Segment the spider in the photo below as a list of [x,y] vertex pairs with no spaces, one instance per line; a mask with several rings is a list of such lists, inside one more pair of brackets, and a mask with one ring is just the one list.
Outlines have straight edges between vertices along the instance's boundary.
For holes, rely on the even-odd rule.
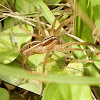
[[25,55],[25,58],[23,62],[22,67],[24,70],[24,66],[29,55],[38,54],[44,54],[46,51],[46,54],[43,65],[43,75],[45,72],[45,68],[47,61],[47,60],[49,56],[50,52],[61,51],[68,50],[66,51],[77,50],[91,52],[97,53],[99,51],[92,51],[87,49],[73,48],[68,48],[69,46],[74,45],[85,45],[90,46],[88,45],[97,46],[91,43],[85,42],[76,42],[61,44],[59,38],[58,39],[59,33],[60,31],[65,24],[66,23],[70,21],[75,18],[75,17],[79,15],[80,14],[73,15],[69,18],[63,21],[55,31],[55,27],[56,21],[60,19],[63,15],[63,13],[67,11],[67,9],[63,11],[60,15],[56,17],[52,25],[49,36],[46,36],[46,34],[42,29],[39,22],[39,14],[37,14],[37,24],[40,31],[44,37],[44,39],[43,39],[39,36],[35,34],[28,31],[28,30],[21,26],[20,27],[25,31],[36,38],[37,40],[38,38],[38,41],[34,41],[29,43],[22,47],[21,51],[19,52],[23,55]]

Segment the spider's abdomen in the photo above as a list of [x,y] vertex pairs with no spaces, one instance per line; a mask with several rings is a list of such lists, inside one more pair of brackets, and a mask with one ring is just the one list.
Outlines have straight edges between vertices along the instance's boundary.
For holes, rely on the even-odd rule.
[[25,54],[31,55],[36,53],[37,54],[42,54],[43,52],[42,48],[43,50],[43,46],[41,46],[41,42],[39,41],[34,41],[32,42],[31,42],[22,47],[21,51],[19,52],[23,55],[27,55]]

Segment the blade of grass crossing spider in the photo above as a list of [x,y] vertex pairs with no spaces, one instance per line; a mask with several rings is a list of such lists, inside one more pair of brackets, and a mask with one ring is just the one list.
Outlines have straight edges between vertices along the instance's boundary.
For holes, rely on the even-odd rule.
[[[30,81],[21,77],[19,77],[21,75],[23,75],[24,74],[25,76],[25,72],[27,75],[27,72],[21,68],[20,63],[19,65],[17,61],[15,61],[9,64],[4,65],[6,64],[2,64],[0,63],[1,70],[0,71],[0,79],[4,81],[19,87],[27,90],[35,93],[40,94],[41,92],[41,84],[40,83],[36,81],[31,81],[33,80]],[[5,71],[5,73],[3,74],[1,74],[4,69]],[[14,74],[18,75],[19,76],[17,77],[15,76],[14,75]],[[19,73],[19,75],[17,74]]]
[[[0,79],[1,79],[9,83],[17,85],[18,82],[19,84],[19,81],[23,79],[27,81],[24,83],[28,82],[32,82],[30,81],[32,80],[36,80],[48,82],[52,83],[51,82],[55,83],[68,84],[80,84],[95,85],[100,85],[100,74],[98,78],[94,77],[90,77],[76,76],[69,75],[64,73],[52,74],[45,75],[41,74],[31,74],[23,70],[22,69],[20,65],[15,61],[15,62],[8,64],[4,65],[6,64],[1,64],[0,62]],[[27,87],[31,89],[29,90],[32,91],[34,90],[30,90],[32,89],[30,86],[30,84],[28,84],[29,86]],[[38,89],[40,87],[39,85]],[[38,85],[37,82],[36,84]],[[32,81],[33,82],[35,81]],[[33,87],[33,84],[32,85]]]
[[93,8],[93,13],[96,25],[99,31],[98,33],[100,37],[100,0],[94,0],[96,1],[92,0],[91,0],[92,10]]

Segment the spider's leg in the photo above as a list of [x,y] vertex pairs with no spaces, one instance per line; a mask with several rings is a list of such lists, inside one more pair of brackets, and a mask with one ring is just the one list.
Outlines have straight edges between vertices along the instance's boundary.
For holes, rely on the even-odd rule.
[[63,14],[64,13],[69,9],[65,9],[60,15],[56,17],[52,25],[51,32],[50,30],[50,35],[53,35],[54,34],[54,30],[56,22]]
[[40,31],[45,38],[46,36],[46,34],[42,29],[39,22],[39,12],[37,15],[37,24]]
[[69,42],[71,43],[67,43],[60,45],[64,48],[72,45],[82,45],[93,46],[97,47],[98,46],[92,43],[86,42]]
[[83,51],[96,53],[100,53],[100,51],[94,51],[86,49],[74,48],[67,48],[64,50],[74,50]]
[[71,51],[75,50],[74,51],[76,50],[81,51],[91,52],[96,53],[100,53],[100,51],[94,51],[85,49],[75,48],[69,48],[57,47],[57,49],[55,45],[54,51],[65,51],[63,50]]
[[[45,57],[43,65],[43,74],[45,74],[45,67],[49,56],[50,50],[48,50]],[[43,94],[44,86],[44,82],[42,82],[42,87],[41,96]]]
[[45,74],[45,67],[49,56],[50,50],[48,50],[45,57],[43,65],[43,74]]
[[60,30],[65,24],[73,19],[79,15],[80,14],[75,14],[77,15],[74,15],[67,19],[63,21],[57,29],[56,28],[55,35],[57,36]]
[[22,65],[23,70],[26,63],[26,61],[29,55],[26,54],[24,60],[22,64]]
[[30,35],[34,37],[40,41],[42,41],[42,38],[35,34],[29,31],[20,25],[19,27],[29,34]]

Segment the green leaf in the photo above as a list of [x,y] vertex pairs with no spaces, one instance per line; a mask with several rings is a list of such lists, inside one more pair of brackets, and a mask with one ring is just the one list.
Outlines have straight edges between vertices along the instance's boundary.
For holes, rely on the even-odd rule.
[[[34,0],[33,1],[29,0],[17,0],[16,3],[16,9],[18,12],[30,14],[28,13],[34,13],[35,9],[35,7],[33,3],[34,3]],[[20,2],[20,3],[19,4],[19,2]],[[23,6],[22,7],[22,5],[23,5]]]
[[44,91],[42,100],[71,100],[71,93],[69,85],[59,84],[49,83],[51,84],[49,84],[46,86]]
[[36,67],[39,66],[40,63],[44,61],[45,55],[46,54],[32,54],[34,55],[30,55],[28,59],[31,61],[29,62],[32,62]]
[[14,18],[9,17],[5,19],[4,22],[5,26],[4,24],[4,30],[8,29],[9,28],[13,27],[13,26],[18,24],[18,20],[17,20]]
[[[16,58],[20,52],[20,48],[23,43],[29,41],[31,38],[31,36],[26,33],[26,32],[19,28],[18,24],[17,26],[13,26],[13,27],[6,30],[0,33],[0,62],[5,63],[6,64],[11,62],[16,59]],[[26,29],[27,28],[31,31],[32,31],[32,27],[28,25],[27,25]],[[12,39],[14,39],[15,38],[17,42],[16,41],[16,45],[13,45],[14,40],[13,42]],[[12,38],[10,33],[12,32],[13,37]]]
[[92,100],[91,91],[89,87],[90,86],[84,85],[71,85],[59,84],[51,83],[47,85],[44,91],[42,100]]
[[3,88],[0,88],[0,100],[9,100],[9,94],[7,90]]

